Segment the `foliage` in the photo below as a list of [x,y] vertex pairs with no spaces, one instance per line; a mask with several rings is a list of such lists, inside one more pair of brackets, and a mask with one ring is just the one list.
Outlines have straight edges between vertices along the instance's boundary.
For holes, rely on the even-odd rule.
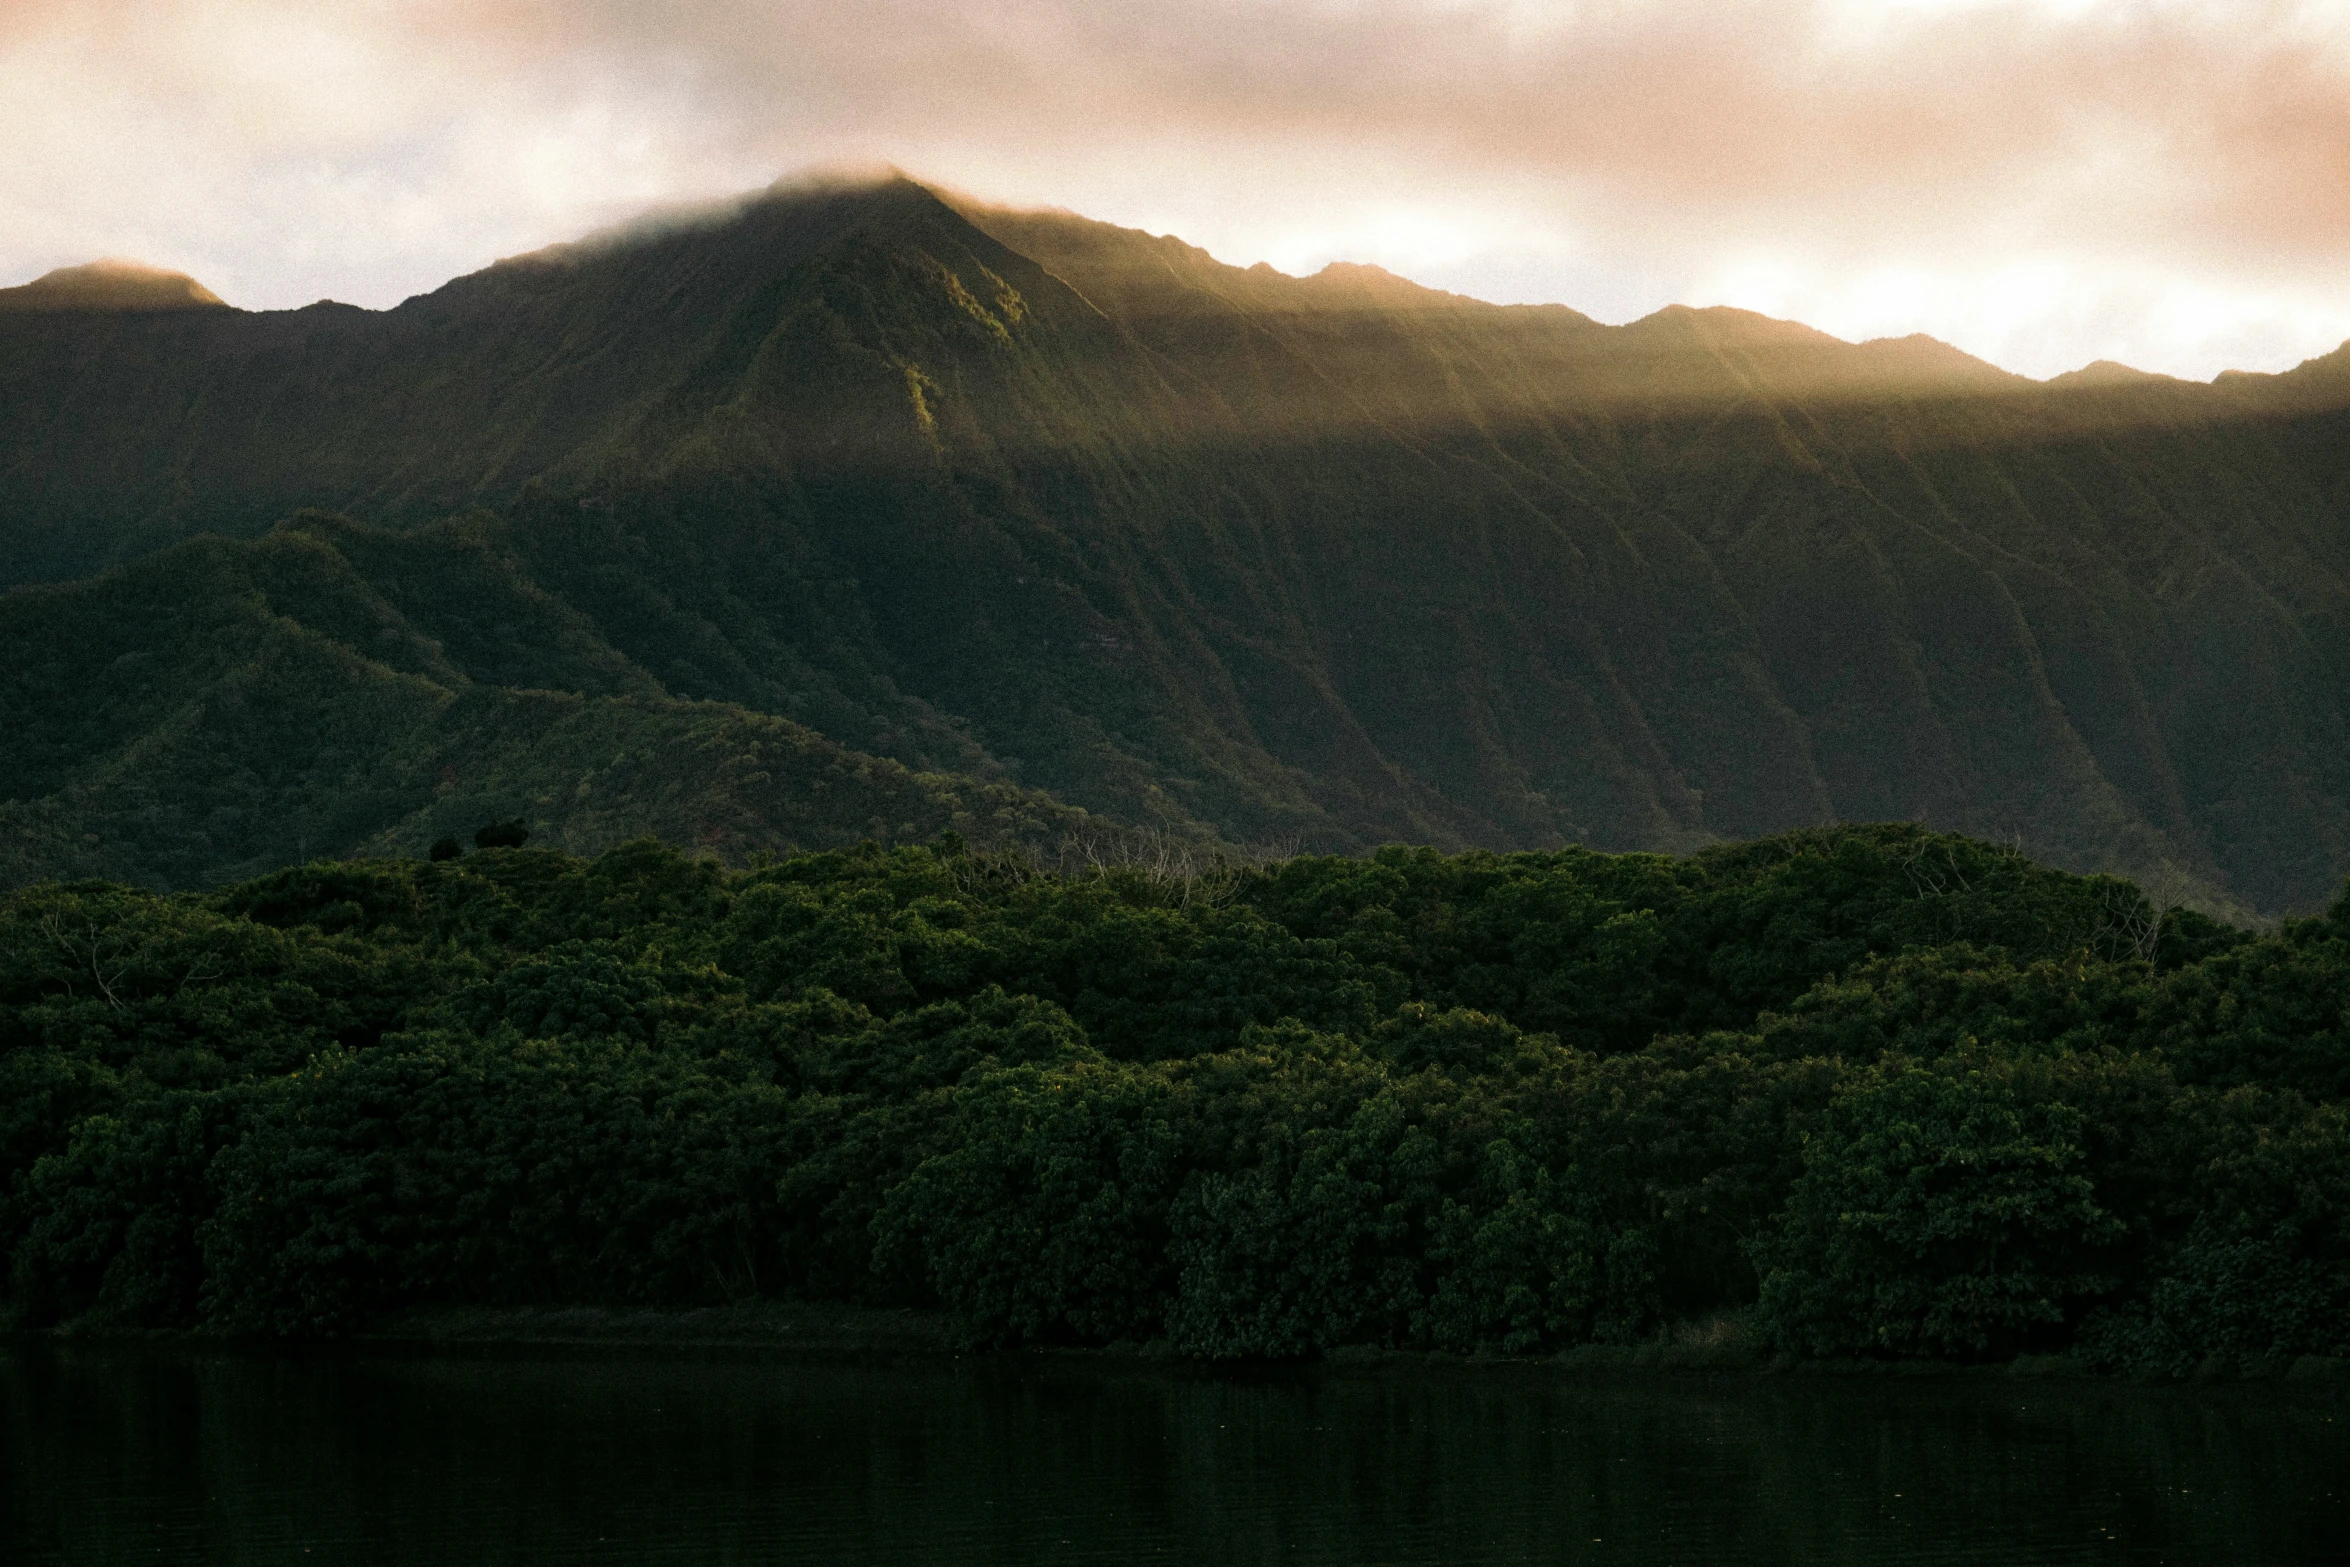
[[396,1307],[602,1303],[676,1307],[768,1296],[941,1306],[973,1343],[1147,1341],[1199,1358],[1292,1358],[1363,1344],[1514,1355],[1642,1340],[1678,1322],[1737,1314],[1751,1344],[1811,1355],[1977,1358],[2048,1349],[2157,1373],[2338,1352],[2350,1293],[2350,1135],[2327,1000],[2350,990],[2350,953],[2329,921],[2258,935],[2199,929],[2151,954],[2111,918],[2120,884],[2048,871],[1984,845],[1890,825],[1804,833],[1682,857],[1390,850],[1177,875],[1112,864],[1056,871],[956,840],[799,854],[740,871],[645,840],[587,859],[537,847],[300,865],[205,896],[50,883],[0,896],[0,1231],[11,1312],[24,1324],[306,1336],[347,1332]]
[[1965,1356],[2053,1341],[2083,1305],[2113,1286],[2095,1270],[2102,1253],[2122,1237],[2123,1225],[2097,1203],[2095,1183],[2084,1173],[2083,1118],[2070,1104],[2040,1098],[2029,1075],[2004,1062],[1985,1066],[1959,1058],[1932,1069],[1890,1054],[1843,1083],[1805,1151],[1805,1166],[1783,1213],[1756,1250],[1765,1276],[1759,1314],[1775,1339],[1815,1355],[1876,1351]]
[[2340,1102],[2312,1105],[2292,1091],[2245,1086],[2190,1101],[2195,1160],[2183,1197],[2191,1219],[2171,1234],[2154,1262],[2152,1288],[2087,1322],[2083,1336],[2087,1358],[2119,1368],[2177,1374],[2204,1368],[2272,1369],[2299,1356],[2350,1354],[2350,1123]]
[[516,817],[502,822],[489,824],[477,829],[473,835],[477,849],[501,848],[519,848],[525,845],[532,834],[522,818]]

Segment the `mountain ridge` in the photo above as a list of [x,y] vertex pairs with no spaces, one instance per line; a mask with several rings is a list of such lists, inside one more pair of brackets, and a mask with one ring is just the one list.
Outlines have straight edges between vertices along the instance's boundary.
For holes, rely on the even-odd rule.
[[[1747,313],[1675,309],[1615,328],[1563,308],[1490,305],[1353,269],[1300,280],[1073,215],[976,209],[902,181],[763,194],[711,218],[502,262],[391,309],[0,323],[0,511],[0,581],[81,578],[112,563],[156,573],[205,531],[252,541],[304,506],[349,513],[328,530],[343,566],[485,690],[546,690],[767,715],[911,772],[1021,790],[1032,805],[1214,844],[1680,847],[1838,820],[1905,818],[2024,843],[2054,863],[2171,881],[2215,909],[2285,910],[2321,904],[2350,866],[2350,562],[2341,407],[2323,366],[2264,381],[2036,384],[1915,337],[1856,345]],[[30,811],[138,750],[141,718],[59,726],[58,763],[0,773],[0,796]],[[451,616],[475,589],[447,519],[464,518],[535,609]],[[340,646],[378,634],[316,598],[281,611]],[[15,593],[0,599],[0,638],[60,635]],[[22,684],[19,712],[46,724],[60,692]],[[557,659],[502,623],[589,650]]]
[[[215,306],[245,316],[288,316],[317,310],[383,316],[432,300],[451,288],[492,274],[562,267],[654,238],[722,227],[764,198],[804,193],[851,194],[861,187],[845,180],[811,182],[787,177],[765,191],[738,198],[658,209],[575,240],[559,241],[502,258],[386,307],[365,307],[325,298],[303,306],[251,310],[230,305],[185,273],[122,257],[57,268],[27,284],[0,288],[0,308],[126,311]],[[1365,286],[1440,304],[1571,315],[1597,326],[1619,331],[1688,315],[1756,323],[1795,337],[1853,348],[1915,348],[2017,381],[2040,385],[2150,379],[2205,385],[2238,378],[2271,378],[2310,369],[2350,348],[2350,342],[2283,372],[2219,371],[2208,383],[2161,375],[2104,359],[2044,378],[2025,377],[1923,332],[1867,339],[1841,339],[1800,321],[1736,306],[1671,303],[1613,328],[1562,302],[1498,303],[1420,283],[1375,263],[1333,260],[1310,274],[1285,274],[1264,261],[1237,267],[1171,236],[1124,228],[1118,231],[1189,250],[1213,265],[1288,283]],[[1058,208],[997,207],[893,173],[888,181],[920,188],[966,217],[1073,219],[1096,227],[1117,228]],[[173,303],[142,303],[136,287],[143,280],[174,291]],[[83,303],[48,303],[72,296],[85,282],[97,290]],[[119,297],[107,297],[108,285],[123,286]]]

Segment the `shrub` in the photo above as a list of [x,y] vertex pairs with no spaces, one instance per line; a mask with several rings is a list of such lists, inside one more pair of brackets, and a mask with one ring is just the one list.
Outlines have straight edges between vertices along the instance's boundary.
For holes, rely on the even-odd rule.
[[477,829],[473,836],[477,849],[508,848],[521,848],[529,841],[530,833],[522,818],[515,818],[499,823],[485,825]]
[[2095,1268],[2096,1258],[2123,1237],[2123,1224],[2099,1205],[2084,1165],[2082,1114],[2019,1083],[2011,1063],[1953,1058],[1929,1067],[1896,1055],[1868,1069],[1836,1094],[1822,1126],[1805,1147],[1804,1168],[1775,1227],[1755,1247],[1762,1280],[1760,1319],[1779,1345],[1814,1355],[1866,1353],[1984,1356],[2054,1339],[2114,1282]]

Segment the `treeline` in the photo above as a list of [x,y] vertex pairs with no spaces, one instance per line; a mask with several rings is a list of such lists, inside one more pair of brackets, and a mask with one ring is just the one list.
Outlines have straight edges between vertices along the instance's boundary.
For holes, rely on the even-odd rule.
[[2065,875],[1980,842],[1891,825],[1796,834],[1689,856],[1386,851],[1181,875],[1111,865],[1063,875],[959,845],[800,855],[735,874],[648,841],[588,861],[530,848],[301,867],[207,897],[90,883],[41,886],[0,899],[0,1234],[19,1325],[333,1335],[400,1307],[595,1303],[685,1306],[768,1297],[940,1305],[973,1343],[1152,1341],[1198,1357],[1298,1357],[1356,1344],[1533,1354],[1725,1320],[1763,1351],[1975,1359],[2060,1351],[2102,1368],[2162,1372],[2350,1353],[2350,906],[2258,934],[2152,906],[2125,882]]

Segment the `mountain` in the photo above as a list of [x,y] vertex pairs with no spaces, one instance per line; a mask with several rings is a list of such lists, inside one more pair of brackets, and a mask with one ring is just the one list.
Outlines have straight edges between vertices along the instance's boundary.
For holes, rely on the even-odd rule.
[[10,799],[0,804],[0,886],[56,876],[198,886],[336,850],[420,854],[436,839],[524,813],[548,847],[603,847],[648,832],[733,859],[875,839],[927,841],[950,829],[975,842],[1053,848],[1101,830],[1080,812],[1007,784],[930,774],[850,750],[787,719],[721,704],[677,700],[584,629],[577,616],[532,587],[474,518],[388,535],[309,513],[250,543],[201,539],[96,581],[22,590],[0,604],[0,723],[13,738],[6,759]]
[[226,309],[225,302],[186,274],[119,259],[107,259],[81,266],[55,269],[29,284],[0,289],[0,312],[50,312],[63,311],[120,313]]
[[[1835,820],[1910,819],[2020,843],[2061,866],[2129,871],[2225,911],[2317,908],[2350,872],[2350,358],[2205,385],[2103,372],[2036,384],[1921,337],[1856,344],[1741,311],[1673,309],[1615,328],[1561,307],[1495,307],[1352,265],[1297,279],[1072,215],[994,210],[897,181],[789,189],[501,263],[393,309],[0,314],[0,564],[4,718],[21,738],[0,760],[18,877],[89,865],[95,838],[114,874],[191,885],[296,853],[415,838],[507,801],[585,848],[635,822],[683,834],[694,763],[668,754],[670,812],[616,780],[591,828],[560,803],[600,786],[522,713],[644,714],[638,736],[781,723],[841,766],[922,778],[956,809],[857,812],[884,832],[1003,818],[1012,837],[1124,822],[1202,844],[1679,847]],[[315,821],[298,844],[162,820],[197,754],[214,766],[221,821]],[[845,816],[766,837],[810,844],[849,830]],[[748,802],[715,846],[749,852]],[[202,728],[235,691],[247,716]]]

